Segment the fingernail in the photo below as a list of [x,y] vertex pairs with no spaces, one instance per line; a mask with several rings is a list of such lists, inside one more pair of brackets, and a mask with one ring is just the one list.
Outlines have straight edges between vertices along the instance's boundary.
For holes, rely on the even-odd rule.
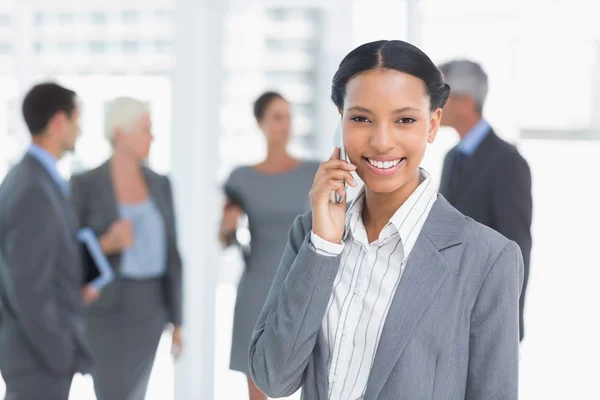
[[358,168],[354,165],[355,164],[348,163],[349,167],[354,170]]
[[351,182],[354,187],[358,187],[356,186],[358,185],[355,179],[353,178]]

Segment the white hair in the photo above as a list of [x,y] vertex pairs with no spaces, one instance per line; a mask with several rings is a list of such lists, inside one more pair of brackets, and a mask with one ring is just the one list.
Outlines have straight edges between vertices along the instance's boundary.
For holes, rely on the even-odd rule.
[[149,112],[148,106],[142,102],[130,97],[119,97],[112,101],[108,108],[105,119],[105,138],[113,144],[115,132],[118,128],[125,133],[129,133],[141,116]]
[[488,92],[488,77],[480,64],[467,60],[454,60],[441,65],[439,68],[443,74],[446,81],[451,88],[451,93],[471,96],[475,101],[478,110],[481,114]]

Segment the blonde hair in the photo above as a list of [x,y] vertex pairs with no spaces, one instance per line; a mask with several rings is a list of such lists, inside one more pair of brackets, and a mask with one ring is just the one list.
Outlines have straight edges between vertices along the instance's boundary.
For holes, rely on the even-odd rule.
[[120,129],[125,133],[129,133],[141,116],[149,112],[148,106],[142,102],[136,99],[129,97],[120,97],[113,100],[108,108],[105,119],[105,137],[111,144],[114,143],[115,130]]

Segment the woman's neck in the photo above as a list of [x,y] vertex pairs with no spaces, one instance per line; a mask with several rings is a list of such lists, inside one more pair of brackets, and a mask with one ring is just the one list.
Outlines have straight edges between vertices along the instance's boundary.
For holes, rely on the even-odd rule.
[[286,171],[293,168],[297,165],[299,161],[292,157],[287,151],[284,147],[269,147],[267,151],[267,156],[264,161],[257,165],[258,169],[268,172],[279,172]]
[[132,204],[140,203],[148,198],[149,194],[142,170],[142,164],[137,160],[126,153],[115,151],[110,161],[111,176],[116,198],[119,203]]
[[407,183],[396,191],[389,193],[376,193],[365,187],[365,200],[362,212],[362,218],[368,237],[370,243],[378,238],[380,233],[396,212],[407,200],[417,188],[420,183],[420,172],[418,169]]
[[119,180],[120,178],[124,178],[127,180],[137,176],[141,175],[141,163],[137,160],[129,155],[121,151],[114,151],[110,161],[111,167],[112,172],[113,170],[113,178]]

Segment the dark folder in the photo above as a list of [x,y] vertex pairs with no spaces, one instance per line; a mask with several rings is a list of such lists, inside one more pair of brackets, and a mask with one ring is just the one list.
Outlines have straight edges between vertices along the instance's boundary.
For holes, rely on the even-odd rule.
[[78,240],[81,244],[82,260],[84,271],[84,275],[85,283],[90,285],[96,289],[100,290],[111,282],[114,278],[114,274],[110,265],[106,257],[103,253],[100,245],[93,231],[89,228],[82,228],[78,233]]

